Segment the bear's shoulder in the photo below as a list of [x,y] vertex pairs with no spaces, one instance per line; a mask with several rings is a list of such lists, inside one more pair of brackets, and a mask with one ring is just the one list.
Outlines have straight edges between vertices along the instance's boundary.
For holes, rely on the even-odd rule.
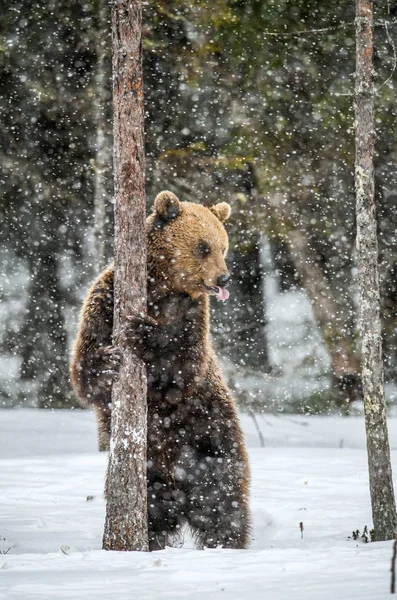
[[83,307],[83,315],[88,319],[94,318],[97,314],[105,312],[113,312],[114,292],[114,265],[113,263],[104,270],[94,282],[91,287]]

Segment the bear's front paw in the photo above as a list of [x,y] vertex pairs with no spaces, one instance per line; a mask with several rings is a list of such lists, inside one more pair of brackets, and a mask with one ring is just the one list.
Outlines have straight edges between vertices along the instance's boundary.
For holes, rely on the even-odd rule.
[[99,381],[99,385],[103,387],[109,387],[112,385],[114,378],[118,376],[122,360],[122,354],[120,348],[113,346],[105,346],[100,348],[96,351],[96,355],[99,361]]
[[123,328],[122,335],[124,340],[137,355],[142,357],[148,349],[148,340],[152,337],[158,326],[156,321],[151,317],[146,315],[144,316],[139,315],[137,316],[127,316],[127,325]]

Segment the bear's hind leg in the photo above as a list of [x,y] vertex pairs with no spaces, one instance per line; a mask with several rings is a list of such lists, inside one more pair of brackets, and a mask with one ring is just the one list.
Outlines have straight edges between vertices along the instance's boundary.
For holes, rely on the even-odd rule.
[[250,530],[250,517],[248,505],[248,495],[243,481],[234,478],[230,467],[223,472],[217,467],[216,460],[212,461],[207,458],[204,470],[197,476],[194,484],[187,494],[187,519],[198,548],[222,546],[224,548],[243,549],[248,547]]
[[168,545],[172,545],[179,537],[182,529],[182,525],[186,520],[184,508],[185,496],[181,491],[171,488],[159,478],[153,480],[149,480],[148,489],[148,520],[149,550],[151,551],[164,549]]
[[160,521],[158,520],[153,520],[150,515],[150,510],[149,508],[148,524],[149,551],[153,551],[165,549],[167,545],[171,547],[180,536],[182,528],[183,521],[180,523],[178,518],[173,519],[168,516]]
[[189,520],[190,527],[198,549],[209,548],[215,548],[219,546],[223,548],[236,549],[244,549],[248,547],[249,541],[249,518],[247,512],[244,508],[240,509],[231,508],[222,503],[220,506],[212,508],[213,514],[207,512],[208,507],[201,511],[199,510],[190,515]]
[[206,547],[213,548],[220,546],[224,548],[237,549],[244,549],[248,547],[249,541],[249,518],[248,511],[245,506],[239,507],[233,506],[228,502],[224,502],[220,501],[220,503],[209,503],[205,506],[194,510],[189,514],[189,524],[194,538],[199,549]]

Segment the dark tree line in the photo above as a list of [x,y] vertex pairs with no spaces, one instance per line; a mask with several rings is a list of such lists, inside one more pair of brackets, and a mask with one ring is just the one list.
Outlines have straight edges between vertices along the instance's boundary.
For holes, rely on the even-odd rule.
[[[233,250],[235,310],[216,311],[217,343],[227,357],[248,371],[269,370],[264,303],[264,274],[259,255],[262,235],[269,237],[282,288],[301,285],[307,292],[331,358],[334,395],[341,401],[361,395],[358,363],[355,293],[354,147],[352,97],[354,90],[354,7],[350,2],[276,1],[250,0],[244,3],[200,0],[192,4],[174,0],[146,4],[144,18],[144,67],[146,116],[147,196],[149,203],[160,190],[170,188],[184,198],[209,204],[225,198],[234,206],[230,232]],[[5,50],[0,67],[0,130],[2,138],[1,183],[1,237],[9,266],[16,257],[30,276],[19,306],[3,329],[2,354],[18,356],[22,387],[12,391],[12,401],[22,400],[29,386],[35,389],[40,405],[62,406],[74,402],[66,379],[68,351],[73,334],[76,311],[87,284],[100,264],[95,248],[111,258],[112,207],[111,165],[107,164],[111,145],[110,100],[99,90],[110,89],[110,38],[103,32],[106,4],[92,1],[77,5],[22,1],[5,10],[0,27]],[[395,75],[384,85],[393,68],[393,41],[397,33],[385,5],[375,15],[376,115],[379,141],[376,158],[379,246],[381,262],[382,311],[386,375],[389,381],[396,379],[397,348],[395,243],[397,228],[395,210],[395,119],[397,110],[392,87]],[[11,305],[13,292],[4,287],[3,299]],[[380,23],[385,18],[390,24],[387,30]],[[329,28],[320,35],[310,30]]]

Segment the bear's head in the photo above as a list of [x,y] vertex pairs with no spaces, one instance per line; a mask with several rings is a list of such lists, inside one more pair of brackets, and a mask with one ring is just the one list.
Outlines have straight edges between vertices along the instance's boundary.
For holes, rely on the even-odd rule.
[[225,201],[208,208],[192,202],[182,202],[170,191],[162,191],[155,199],[152,214],[148,219],[149,242],[152,248],[149,254],[149,270],[162,280],[163,287],[178,293],[188,293],[194,300],[205,294],[215,295],[219,300],[225,300],[230,296],[226,287],[231,279],[225,261],[228,248],[228,237],[222,223],[230,216],[230,207]]

